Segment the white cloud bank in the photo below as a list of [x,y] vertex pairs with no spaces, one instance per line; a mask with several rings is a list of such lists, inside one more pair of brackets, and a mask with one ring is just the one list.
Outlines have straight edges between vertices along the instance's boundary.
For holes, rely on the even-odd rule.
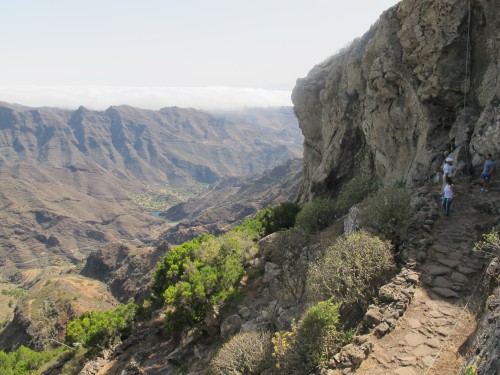
[[271,90],[255,88],[217,86],[199,87],[117,87],[95,86],[0,86],[0,101],[34,107],[48,106],[69,109],[75,109],[82,105],[90,109],[103,110],[112,105],[120,105],[125,104],[140,108],[157,110],[164,107],[176,106],[181,107],[191,107],[199,109],[234,109],[248,107],[292,106],[290,90]]

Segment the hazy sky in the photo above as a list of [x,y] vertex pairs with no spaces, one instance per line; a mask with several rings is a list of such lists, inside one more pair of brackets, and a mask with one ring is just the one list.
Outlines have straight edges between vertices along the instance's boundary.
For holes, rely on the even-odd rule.
[[110,105],[127,104],[154,109],[174,105],[186,107],[229,107],[247,105],[291,105],[290,94],[297,78],[306,76],[309,70],[355,38],[365,33],[383,11],[399,1],[395,0],[245,0],[141,0],[85,0],[14,0],[2,2],[0,17],[0,101],[13,102],[33,106],[47,105],[74,108],[82,104],[91,108],[103,109]]

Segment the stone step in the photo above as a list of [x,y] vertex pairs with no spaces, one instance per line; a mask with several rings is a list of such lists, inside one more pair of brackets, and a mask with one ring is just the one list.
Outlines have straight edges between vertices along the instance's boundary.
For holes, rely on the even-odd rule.
[[447,298],[457,298],[461,296],[456,292],[450,289],[442,287],[433,287],[431,290],[440,296]]
[[444,275],[450,272],[451,270],[450,268],[442,265],[434,264],[430,264],[432,265],[427,266],[425,270],[429,275],[435,276],[439,276]]
[[459,265],[460,262],[458,260],[450,259],[442,258],[444,259],[438,259],[438,262],[441,263],[441,264],[451,268],[454,268]]

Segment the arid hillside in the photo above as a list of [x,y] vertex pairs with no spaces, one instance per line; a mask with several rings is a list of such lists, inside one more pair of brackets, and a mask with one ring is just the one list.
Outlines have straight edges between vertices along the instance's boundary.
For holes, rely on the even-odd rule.
[[82,107],[75,111],[52,108],[30,108],[0,102],[0,173],[2,184],[0,195],[0,219],[3,224],[0,230],[0,275],[6,278],[10,277],[20,268],[37,268],[52,264],[77,263],[83,260],[93,248],[115,241],[130,242],[135,245],[148,244],[169,225],[165,220],[151,215],[150,210],[163,210],[198,194],[223,177],[242,177],[261,172],[294,157],[301,157],[302,139],[292,108],[250,109],[233,113],[210,114],[193,109],[165,108],[159,111],[144,110],[127,106],[111,107],[104,111],[92,111]]

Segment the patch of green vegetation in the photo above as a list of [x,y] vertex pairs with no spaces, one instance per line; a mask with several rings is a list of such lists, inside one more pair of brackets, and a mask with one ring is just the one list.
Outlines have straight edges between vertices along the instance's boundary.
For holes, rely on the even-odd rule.
[[5,296],[10,296],[16,299],[18,299],[22,297],[25,293],[25,290],[21,288],[15,288],[11,289],[3,289],[1,290],[1,294]]
[[219,307],[235,295],[239,282],[244,274],[243,262],[256,253],[257,248],[255,243],[246,231],[232,231],[220,236],[202,235],[193,240],[175,248],[166,254],[164,258],[157,267],[154,279],[152,299],[156,305],[166,304],[167,330],[176,331],[186,325],[202,321],[210,310]]
[[498,232],[492,229],[491,233],[483,234],[483,240],[476,243],[473,250],[475,251],[479,251],[495,256],[500,256],[500,236]]
[[284,202],[275,207],[268,207],[257,212],[253,219],[249,219],[244,222],[240,228],[244,228],[257,233],[261,237],[271,234],[280,230],[294,227],[297,215],[300,211],[300,206],[291,202]]
[[405,187],[399,184],[384,187],[363,201],[361,209],[360,219],[362,227],[369,228],[377,234],[385,239],[392,241],[396,245],[400,244],[406,237],[408,228],[408,221],[411,215],[410,204],[411,197],[409,192]]
[[348,182],[343,185],[335,202],[335,210],[337,214],[342,215],[346,214],[352,206],[362,201],[371,194],[375,193],[380,187],[380,183],[373,177],[369,175],[360,175],[353,178]]
[[466,367],[465,374],[466,375],[477,375],[477,367],[475,363],[474,363],[471,365]]
[[40,374],[43,366],[55,358],[62,355],[67,350],[63,347],[52,350],[40,352],[35,351],[23,346],[22,346],[15,351],[8,353],[0,350],[0,374],[5,375],[21,375]]
[[81,345],[86,348],[95,349],[102,349],[118,341],[123,333],[127,330],[134,319],[138,308],[139,307],[131,301],[128,305],[119,305],[114,311],[89,311],[84,313],[78,318],[70,323],[67,328],[65,336],[65,343],[70,346]]
[[245,272],[244,266],[258,251],[256,241],[270,232],[293,225],[298,207],[294,204],[282,204],[274,208],[268,208],[260,211],[255,218],[246,220],[242,225],[227,233],[217,237],[210,235],[202,235],[169,251],[158,264],[155,273],[151,296],[149,304],[157,308],[166,304],[167,329],[173,331],[194,323],[201,322],[211,310],[218,309],[224,304],[238,297],[238,286]]
[[340,304],[329,300],[320,302],[309,309],[304,315],[298,324],[292,324],[292,331],[276,332],[272,340],[274,347],[274,351],[273,355],[276,360],[276,366],[281,369],[286,373],[311,373],[317,368],[325,365],[329,358],[340,349],[343,345],[349,341],[354,333],[353,330],[345,330],[339,325],[340,316],[339,312]]
[[211,374],[216,375],[239,374],[259,374],[273,365],[272,350],[271,333],[267,332],[262,332],[252,331],[241,333],[235,336],[220,349],[210,363]]
[[333,297],[347,305],[367,304],[381,282],[385,274],[394,269],[392,246],[389,241],[383,241],[365,231],[358,231],[337,239],[334,243],[326,247],[323,256],[310,266],[308,273],[308,289],[311,295],[321,299]]
[[192,183],[189,187],[180,189],[174,189],[170,188],[166,189],[161,189],[155,192],[148,192],[134,196],[132,201],[145,209],[153,211],[165,211],[174,205],[196,196],[205,191],[209,186],[208,184],[196,183]]
[[174,205],[182,201],[178,197],[169,192],[165,190],[162,190],[156,193],[146,193],[138,195],[133,198],[134,203],[148,210],[157,211],[165,211]]
[[317,232],[325,228],[332,223],[336,216],[335,207],[335,202],[327,197],[323,199],[319,199],[308,202],[302,207],[301,211],[297,214],[296,223],[297,226],[308,233],[312,233]]

